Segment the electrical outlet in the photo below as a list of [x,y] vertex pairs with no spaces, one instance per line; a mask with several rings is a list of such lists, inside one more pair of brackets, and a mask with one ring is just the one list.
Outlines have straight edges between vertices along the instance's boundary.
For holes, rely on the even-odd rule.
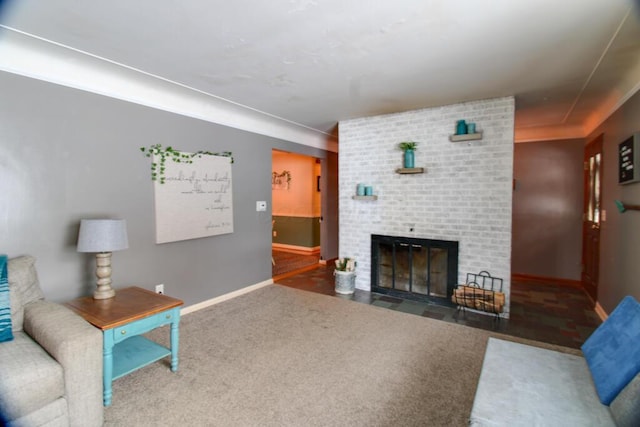
[[164,284],[160,284],[155,286],[155,292],[159,294],[164,294]]
[[273,233],[273,237],[277,237],[277,231],[274,230]]

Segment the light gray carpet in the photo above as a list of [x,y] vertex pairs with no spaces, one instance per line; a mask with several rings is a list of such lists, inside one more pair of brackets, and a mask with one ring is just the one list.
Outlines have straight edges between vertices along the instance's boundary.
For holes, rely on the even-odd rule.
[[[105,410],[106,426],[457,426],[467,426],[488,337],[512,338],[476,329],[276,285],[272,285],[186,316],[181,320],[180,365],[178,373],[170,373],[168,360],[153,364],[114,382],[113,405]],[[163,328],[150,333],[151,338],[168,345],[168,328]]]

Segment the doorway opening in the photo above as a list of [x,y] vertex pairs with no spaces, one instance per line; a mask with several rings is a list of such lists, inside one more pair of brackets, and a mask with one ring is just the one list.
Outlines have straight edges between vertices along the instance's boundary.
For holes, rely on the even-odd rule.
[[320,225],[322,220],[321,191],[320,183],[321,175],[321,159],[309,156],[277,150],[272,150],[272,273],[274,277],[317,267],[321,257]]

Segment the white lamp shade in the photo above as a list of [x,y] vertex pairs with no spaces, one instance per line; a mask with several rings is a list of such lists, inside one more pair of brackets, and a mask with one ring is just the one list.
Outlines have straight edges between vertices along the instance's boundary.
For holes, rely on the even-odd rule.
[[128,240],[126,226],[126,220],[120,219],[83,219],[81,221],[78,239],[77,251],[91,253],[110,252],[127,249],[128,247]]

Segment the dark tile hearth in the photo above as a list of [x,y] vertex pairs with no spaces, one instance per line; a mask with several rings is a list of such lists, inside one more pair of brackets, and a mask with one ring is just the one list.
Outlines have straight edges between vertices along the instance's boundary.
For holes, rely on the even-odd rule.
[[470,312],[460,312],[456,308],[429,303],[406,300],[391,296],[358,290],[352,295],[339,295],[334,292],[333,266],[319,266],[318,268],[282,278],[277,278],[276,283],[286,286],[352,300],[443,321],[461,324],[472,327],[501,332],[506,334],[574,348],[579,348],[601,322],[598,316],[594,311],[587,296],[579,289],[559,286],[552,283],[545,284],[516,280],[512,281],[510,319],[501,319],[497,322],[494,317]]

